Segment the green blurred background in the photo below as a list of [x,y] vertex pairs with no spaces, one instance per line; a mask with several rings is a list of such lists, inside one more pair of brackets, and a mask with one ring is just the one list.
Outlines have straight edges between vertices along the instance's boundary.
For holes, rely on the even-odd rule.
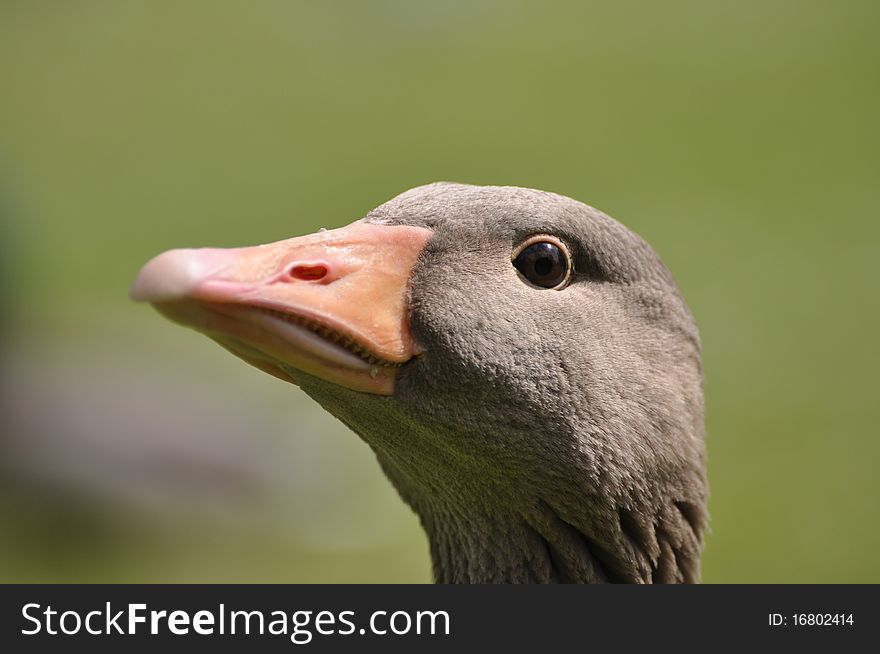
[[877,428],[880,128],[880,2],[609,2],[37,2],[2,0],[0,8],[0,285],[2,297],[2,436],[0,440],[0,581],[421,582],[430,580],[427,547],[415,518],[396,497],[366,446],[297,390],[244,365],[208,340],[172,325],[125,296],[140,264],[167,247],[252,245],[349,222],[408,187],[437,180],[524,185],[560,192],[601,208],[649,239],[673,270],[698,320],[704,341],[712,519],[703,565],[705,582],[880,582],[880,432]]

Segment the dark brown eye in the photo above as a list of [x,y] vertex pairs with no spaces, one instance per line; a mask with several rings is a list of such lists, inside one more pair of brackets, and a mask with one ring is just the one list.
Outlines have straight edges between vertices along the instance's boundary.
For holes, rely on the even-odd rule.
[[568,254],[563,246],[550,240],[543,240],[541,236],[527,242],[513,260],[513,265],[530,283],[543,288],[558,288],[568,280],[571,266]]

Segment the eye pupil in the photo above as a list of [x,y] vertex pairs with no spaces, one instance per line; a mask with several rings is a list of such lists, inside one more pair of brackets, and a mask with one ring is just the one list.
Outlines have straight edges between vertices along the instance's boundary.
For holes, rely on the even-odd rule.
[[568,256],[564,249],[555,243],[548,241],[538,241],[528,245],[521,250],[512,263],[526,280],[535,285],[544,288],[555,288],[564,282],[568,276],[570,266]]
[[547,276],[552,272],[553,268],[553,262],[550,258],[546,257],[542,257],[535,262],[535,272],[540,276]]

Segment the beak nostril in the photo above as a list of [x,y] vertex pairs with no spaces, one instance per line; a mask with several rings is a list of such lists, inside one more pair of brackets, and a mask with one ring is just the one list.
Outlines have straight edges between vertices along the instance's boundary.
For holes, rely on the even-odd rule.
[[291,279],[303,281],[316,281],[320,280],[326,276],[328,272],[327,266],[320,264],[315,265],[295,265],[289,270],[288,274]]

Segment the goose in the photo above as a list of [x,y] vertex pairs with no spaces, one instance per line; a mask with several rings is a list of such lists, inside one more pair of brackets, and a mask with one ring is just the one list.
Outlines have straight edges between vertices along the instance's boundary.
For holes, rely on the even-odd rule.
[[131,299],[149,302],[165,317],[203,333],[244,361],[301,389],[365,441],[401,497],[419,517],[429,543],[434,578],[437,583],[696,583],[707,515],[703,389],[699,335],[693,318],[670,272],[644,240],[599,210],[555,193],[518,187],[469,185],[443,182],[409,189],[349,225],[261,246],[229,249],[176,249],[157,255],[141,269],[130,291]]

